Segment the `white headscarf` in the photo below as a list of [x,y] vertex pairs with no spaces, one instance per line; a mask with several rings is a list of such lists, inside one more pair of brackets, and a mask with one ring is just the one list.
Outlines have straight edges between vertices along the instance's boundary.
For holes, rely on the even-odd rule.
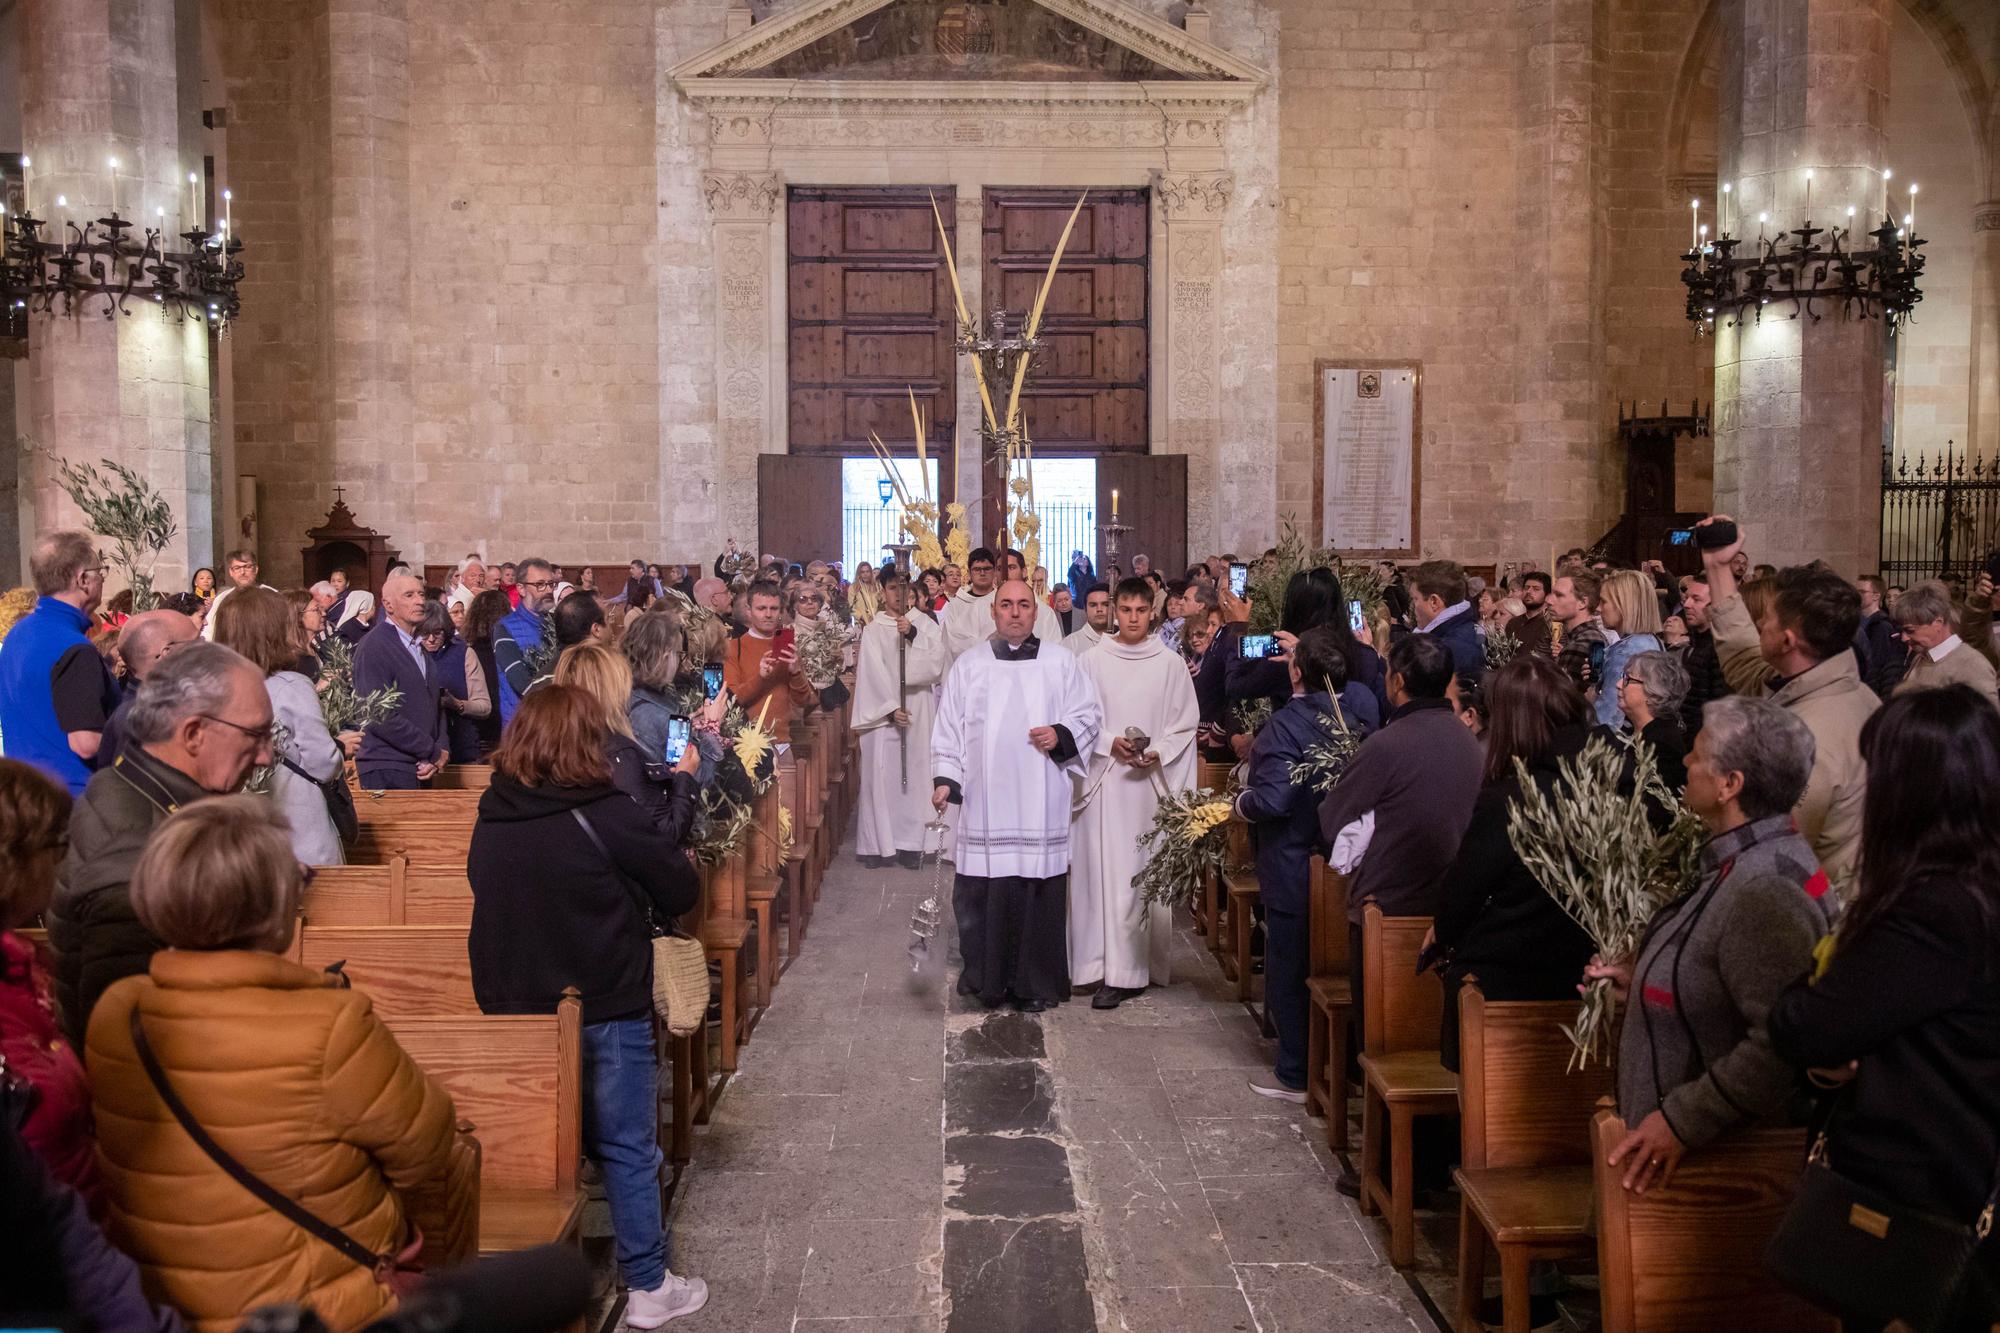
[[347,595],[336,629],[373,611],[375,607],[374,595],[364,590],[351,589]]

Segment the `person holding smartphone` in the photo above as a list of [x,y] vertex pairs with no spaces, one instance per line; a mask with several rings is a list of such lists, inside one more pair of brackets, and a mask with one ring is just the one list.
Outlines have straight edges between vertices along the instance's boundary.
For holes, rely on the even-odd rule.
[[[778,583],[762,579],[752,584],[745,598],[748,623],[743,633],[725,644],[722,663],[726,688],[734,695],[752,720],[764,711],[764,729],[778,744],[789,744],[792,710],[811,711],[818,699],[812,684],[794,670],[796,658],[789,631],[781,631],[782,597]],[[763,707],[767,698],[772,701],[768,710]]]

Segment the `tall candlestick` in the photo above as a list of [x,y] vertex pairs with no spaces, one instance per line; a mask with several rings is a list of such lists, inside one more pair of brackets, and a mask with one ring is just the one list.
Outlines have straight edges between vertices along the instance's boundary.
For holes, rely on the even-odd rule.
[[187,174],[190,187],[190,218],[188,230],[193,231],[201,229],[202,218],[197,177],[196,173],[192,172]]
[[1699,198],[1694,198],[1691,202],[1692,217],[1691,226],[1691,245],[1698,250],[1699,246]]
[[1912,182],[1908,187],[1909,204],[1906,218],[1906,224],[1914,234],[1914,212],[1915,200],[1919,190],[1917,183]]
[[231,208],[232,192],[228,189],[223,189],[222,194],[225,205],[224,232],[224,251],[226,255],[228,238],[231,231],[231,221],[232,217]]
[[1729,183],[1725,183],[1720,186],[1721,199],[1718,223],[1718,236],[1725,236],[1729,234],[1729,212],[1731,201],[1732,187]]
[[107,161],[107,173],[109,178],[110,188],[111,214],[116,217],[118,210],[117,187],[116,181],[117,177],[118,161],[117,157],[109,157]]
[[1893,174],[1892,169],[1885,167],[1880,174],[1883,183],[1882,204],[1882,211],[1885,218],[1892,216],[1890,212],[1890,200],[1889,183]]

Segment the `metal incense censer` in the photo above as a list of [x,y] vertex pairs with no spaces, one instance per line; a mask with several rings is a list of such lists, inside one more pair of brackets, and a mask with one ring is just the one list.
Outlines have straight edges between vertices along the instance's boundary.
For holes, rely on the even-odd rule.
[[925,825],[926,841],[935,832],[937,845],[930,852],[933,868],[933,883],[930,895],[915,907],[911,922],[911,942],[908,949],[912,972],[920,971],[927,958],[931,939],[935,936],[941,920],[945,845],[949,826],[940,816]]

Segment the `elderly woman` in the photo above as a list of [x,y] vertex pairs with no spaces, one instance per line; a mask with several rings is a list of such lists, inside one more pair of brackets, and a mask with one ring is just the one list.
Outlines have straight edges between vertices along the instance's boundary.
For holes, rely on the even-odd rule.
[[788,589],[785,607],[787,625],[795,625],[801,621],[809,621],[817,618],[827,605],[825,591],[819,583],[808,579],[793,582]]
[[1687,768],[1686,802],[1709,834],[1694,887],[1653,914],[1634,960],[1593,959],[1584,976],[1608,979],[1621,998],[1629,993],[1618,1054],[1618,1103],[1629,1131],[1608,1160],[1623,1169],[1623,1186],[1638,1193],[1667,1183],[1684,1152],[1705,1146],[1738,1126],[1781,1113],[1796,1084],[1796,1073],[1772,1050],[1765,1026],[1771,1007],[1786,986],[1812,966],[1814,951],[1829,925],[1822,902],[1828,879],[1790,817],[1812,770],[1815,738],[1798,715],[1768,700],[1733,696],[1708,703]]
[[1892,616],[1914,648],[1909,666],[1892,694],[1953,684],[1965,684],[1990,701],[2000,703],[2000,688],[1994,667],[1979,651],[1959,637],[1960,610],[1941,581],[1929,580],[1912,585],[1900,599]]
[[1616,687],[1630,733],[1653,748],[1662,778],[1670,789],[1678,792],[1685,785],[1688,744],[1679,711],[1687,693],[1690,678],[1677,656],[1662,649],[1638,654],[1629,659]]
[[[86,1047],[113,1240],[139,1260],[150,1291],[184,1313],[196,1330],[233,1331],[248,1310],[279,1303],[309,1304],[330,1327],[357,1329],[394,1308],[395,1297],[371,1269],[252,1195],[222,1163],[222,1155],[370,1254],[410,1258],[420,1230],[424,1262],[438,1268],[465,1257],[476,1242],[476,1153],[456,1146],[452,1098],[409,1059],[363,995],[326,973],[287,961],[304,877],[280,813],[260,797],[232,795],[189,803],[157,829],[137,862],[129,890],[139,922],[165,943],[145,974],[122,979],[108,990],[92,1012]],[[187,1127],[204,1130],[212,1145],[199,1144]]]
[[1658,651],[1663,647],[1659,636],[1662,626],[1657,593],[1652,579],[1635,570],[1617,570],[1608,575],[1600,585],[1599,598],[1600,618],[1605,629],[1618,636],[1606,651],[1601,679],[1606,685],[1598,690],[1594,707],[1597,723],[1615,729],[1623,727],[1625,718],[1616,682],[1622,681],[1626,664],[1640,653]]
[[376,612],[374,595],[364,590],[352,589],[346,595],[334,633],[351,647],[357,646],[372,627]]

